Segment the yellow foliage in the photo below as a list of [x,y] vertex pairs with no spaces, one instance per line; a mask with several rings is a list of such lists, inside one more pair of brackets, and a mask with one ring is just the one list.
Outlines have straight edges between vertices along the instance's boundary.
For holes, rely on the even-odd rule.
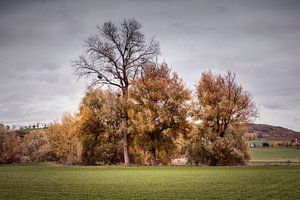
[[59,160],[61,162],[67,164],[76,164],[81,162],[81,148],[82,148],[77,126],[78,121],[78,117],[76,115],[72,115],[67,113],[65,113],[62,118],[61,123],[59,122],[55,122],[49,125],[48,132],[49,144],[50,142],[51,149],[56,156]]
[[203,74],[196,88],[196,92],[198,103],[195,108],[194,120],[201,122],[194,129],[194,133],[190,142],[189,149],[189,162],[198,164],[219,165],[229,165],[244,164],[249,158],[248,150],[242,134],[246,127],[256,116],[256,110],[255,105],[249,93],[243,90],[241,86],[236,83],[235,76],[228,72],[227,76],[215,75],[210,72]]
[[161,65],[148,65],[143,75],[140,79],[133,81],[131,91],[130,89],[129,110],[128,112],[130,121],[129,132],[133,134],[137,145],[146,152],[150,153],[152,156],[152,164],[156,164],[157,159],[161,163],[168,163],[176,148],[175,141],[179,136],[181,134],[186,134],[189,126],[187,121],[188,113],[188,106],[187,102],[190,98],[190,93],[175,73],[172,73],[165,63]]

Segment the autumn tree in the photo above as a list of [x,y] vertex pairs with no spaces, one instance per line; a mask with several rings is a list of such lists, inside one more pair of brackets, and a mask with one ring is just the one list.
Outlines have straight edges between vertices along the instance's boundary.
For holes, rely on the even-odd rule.
[[82,160],[84,164],[94,164],[98,163],[107,164],[116,164],[121,162],[122,158],[122,135],[119,130],[121,122],[120,94],[111,90],[91,89],[87,91],[87,92],[80,105],[78,128],[79,133],[82,140]]
[[127,166],[130,163],[128,151],[128,133],[127,128],[128,116],[128,112],[126,104],[128,99],[128,91],[131,81],[135,79],[146,64],[159,54],[159,43],[152,38],[150,41],[146,42],[145,37],[141,30],[142,25],[134,19],[126,19],[118,26],[112,22],[107,22],[102,26],[97,26],[97,33],[85,40],[85,44],[86,50],[84,55],[79,56],[79,59],[74,62],[75,70],[80,77],[92,77],[92,86],[99,85],[109,85],[114,86],[120,89],[122,93],[122,116],[124,125],[123,134],[123,139],[124,161]]
[[77,124],[78,124],[78,118],[76,115],[72,115],[67,113],[65,113],[62,118],[61,122],[55,122],[50,124],[48,130],[48,137],[50,145],[51,150],[55,155],[59,162],[66,164],[77,164],[81,162],[81,154],[82,150],[81,141],[79,136]]
[[130,108],[129,112],[130,124],[130,132],[134,133],[136,144],[151,155],[151,165],[157,165],[157,153],[160,160],[163,156],[170,159],[175,147],[175,141],[181,133],[186,133],[188,126],[187,117],[188,109],[187,102],[190,98],[190,94],[176,73],[171,73],[171,71],[166,64],[158,65],[151,64],[146,67],[143,76],[133,82],[130,92]]
[[247,150],[247,146],[243,138],[243,133],[246,127],[253,119],[256,115],[256,110],[255,105],[249,93],[245,91],[242,87],[236,83],[236,76],[229,72],[226,76],[216,75],[211,72],[202,73],[202,76],[197,86],[196,91],[198,106],[195,113],[195,119],[200,123],[194,132],[194,136],[191,142],[189,153],[189,161],[193,163],[199,163],[211,165],[230,165],[243,164],[250,158]]
[[23,153],[24,155],[29,157],[30,161],[46,161],[51,160],[50,145],[48,137],[45,131],[41,130],[36,130],[38,131],[31,131],[23,137]]
[[0,163],[6,164],[8,163],[19,162],[22,155],[22,139],[13,132],[11,131],[7,131],[3,129],[0,128]]

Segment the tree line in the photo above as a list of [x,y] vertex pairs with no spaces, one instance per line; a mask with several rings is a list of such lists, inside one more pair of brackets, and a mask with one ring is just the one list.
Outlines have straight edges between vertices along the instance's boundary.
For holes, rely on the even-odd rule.
[[[190,91],[176,73],[172,72],[166,63],[159,63],[155,60],[160,53],[159,44],[154,38],[147,41],[141,30],[142,25],[133,19],[126,19],[118,26],[112,22],[107,22],[97,28],[97,33],[85,40],[85,51],[77,60],[73,61],[73,67],[79,77],[87,77],[92,80],[91,85],[80,103],[79,113],[72,114],[64,114],[61,121],[50,124],[46,135],[49,146],[49,154],[53,159],[65,164],[149,164],[153,165],[162,164],[169,164],[172,158],[177,155],[186,155],[189,164],[221,165],[241,165],[250,159],[243,134],[246,127],[256,115],[255,105],[249,93],[236,83],[236,76],[229,72],[225,75],[215,74],[210,71],[202,73],[199,81],[194,91]],[[105,89],[97,86],[109,85]]]

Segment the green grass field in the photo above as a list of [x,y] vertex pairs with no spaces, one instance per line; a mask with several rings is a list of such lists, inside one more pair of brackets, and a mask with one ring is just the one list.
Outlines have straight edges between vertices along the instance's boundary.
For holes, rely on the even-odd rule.
[[11,166],[0,166],[0,200],[9,199],[261,199],[299,199],[300,193],[300,167],[99,167],[67,166]]
[[251,148],[250,151],[251,160],[264,161],[262,160],[271,161],[291,161],[300,162],[300,149],[286,148]]

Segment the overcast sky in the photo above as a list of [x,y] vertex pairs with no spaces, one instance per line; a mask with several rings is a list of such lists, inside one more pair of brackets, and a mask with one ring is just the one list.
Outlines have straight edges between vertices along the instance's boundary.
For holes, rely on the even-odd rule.
[[36,122],[50,122],[61,117],[63,112],[76,112],[80,101],[89,82],[82,79],[78,80],[70,67],[71,61],[83,52],[83,41],[90,35],[95,33],[97,24],[101,25],[108,20],[119,22],[125,18],[134,18],[143,24],[143,31],[147,37],[154,36],[160,42],[163,59],[181,76],[188,86],[192,89],[200,77],[201,73],[210,69],[214,72],[225,73],[229,70],[236,73],[240,84],[252,94],[259,111],[259,117],[256,122],[282,126],[300,131],[300,1],[294,0],[259,0],[215,1],[211,0],[203,1],[199,0],[191,1],[143,1],[139,0],[117,1],[74,1],[44,0],[26,1],[0,0],[0,122],[10,124],[25,125]]

